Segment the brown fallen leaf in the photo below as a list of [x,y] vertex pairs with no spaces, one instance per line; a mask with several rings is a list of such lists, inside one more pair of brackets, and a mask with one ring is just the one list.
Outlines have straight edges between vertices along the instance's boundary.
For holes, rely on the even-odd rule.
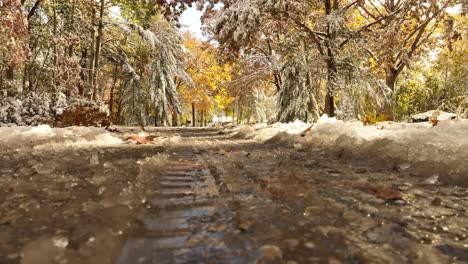
[[239,218],[241,219],[237,219],[236,224],[239,230],[246,232],[250,230],[251,228],[255,223],[255,221],[253,219],[249,218]]
[[309,133],[312,129],[314,125],[313,123],[312,125],[301,133],[301,137],[305,137],[307,133]]
[[441,113],[437,110],[438,111],[435,111],[429,119],[429,121],[432,125],[433,126],[437,126],[439,122],[438,117],[440,114]]
[[364,191],[381,199],[389,201],[398,200],[403,200],[403,198],[402,193],[394,189],[393,187],[384,185],[377,185],[367,184],[358,188]]
[[158,136],[149,135],[149,136],[132,135],[128,137],[127,140],[135,141],[136,144],[149,144],[154,143],[154,138],[155,140]]

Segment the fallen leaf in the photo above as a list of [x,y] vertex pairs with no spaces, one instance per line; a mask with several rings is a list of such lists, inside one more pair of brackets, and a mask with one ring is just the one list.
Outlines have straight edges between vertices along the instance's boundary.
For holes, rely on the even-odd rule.
[[307,133],[309,133],[312,129],[314,125],[313,123],[312,125],[301,133],[301,137],[305,137]]
[[154,139],[155,139],[159,136],[151,136],[153,135],[145,136],[136,135],[132,135],[127,138],[127,140],[129,140],[133,141],[137,144],[149,144],[154,143]]
[[377,197],[384,200],[403,200],[402,193],[396,190],[392,187],[391,186],[379,185],[374,185],[368,184],[361,187],[359,188],[361,189],[368,193]]

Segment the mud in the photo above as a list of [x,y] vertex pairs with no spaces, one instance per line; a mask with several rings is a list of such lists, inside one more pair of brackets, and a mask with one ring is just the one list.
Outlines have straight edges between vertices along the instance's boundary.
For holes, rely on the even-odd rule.
[[218,130],[188,129],[169,130],[147,131],[160,135],[157,144],[147,145],[124,144],[112,148],[55,150],[26,153],[8,152],[9,159],[2,160],[0,183],[0,263],[290,263],[468,263],[468,216],[468,189],[413,177],[383,164],[347,161],[335,158],[319,148],[299,149],[278,144],[260,144],[253,141],[232,138]]

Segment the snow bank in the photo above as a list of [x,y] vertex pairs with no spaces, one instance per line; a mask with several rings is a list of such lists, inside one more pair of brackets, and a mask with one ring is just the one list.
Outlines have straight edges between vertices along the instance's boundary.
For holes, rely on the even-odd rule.
[[240,126],[234,130],[235,134],[234,137],[239,138],[249,139],[253,139],[262,142],[272,141],[272,139],[277,138],[283,136],[287,138],[292,135],[300,134],[312,125],[301,121],[297,120],[295,122],[284,124],[286,123],[275,123],[271,125],[263,124],[257,124],[253,126]]
[[0,127],[0,147],[5,147],[10,150],[19,148],[32,147],[37,149],[72,147],[108,146],[122,143],[123,141],[119,138],[114,136],[103,128],[87,127],[52,128],[47,125],[41,125],[36,127],[19,127],[15,126],[11,127]]
[[403,123],[385,122],[365,127],[360,121],[346,122],[323,116],[304,138],[298,135],[311,125],[300,123],[265,125],[261,128],[240,128],[237,136],[255,139],[264,142],[286,142],[300,148],[308,149],[318,147],[324,148],[328,154],[344,158],[376,162],[393,168],[399,171],[422,177],[438,177],[441,181],[459,184],[468,184],[468,167],[465,163],[468,159],[468,120],[455,121],[451,120],[441,121],[436,127],[426,123]]

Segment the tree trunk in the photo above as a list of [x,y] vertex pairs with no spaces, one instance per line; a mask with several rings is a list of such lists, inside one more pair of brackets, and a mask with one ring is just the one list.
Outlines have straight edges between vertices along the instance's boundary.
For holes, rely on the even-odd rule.
[[80,96],[84,96],[85,92],[85,87],[84,87],[87,80],[86,79],[86,61],[88,56],[88,52],[87,48],[84,48],[82,52],[81,58],[80,61],[80,80],[81,80],[78,85],[78,92]]
[[[53,41],[53,64],[54,68],[52,73],[53,91],[56,92],[57,90],[57,86],[58,82],[57,78],[58,78],[56,74],[58,70],[58,52],[57,43]],[[56,4],[54,0],[53,5],[53,34],[54,38],[57,37],[58,32],[57,29],[57,15]]]
[[204,112],[206,111],[203,110],[199,112],[201,112],[201,127],[205,126],[204,125]]
[[93,84],[92,82],[93,88],[93,93],[92,97],[95,102],[97,99],[97,92],[98,94],[97,87],[97,83],[96,81],[97,77],[97,73],[99,66],[100,52],[102,39],[103,31],[103,23],[104,9],[105,5],[104,0],[100,0],[100,13],[98,29],[98,35],[96,38],[96,46],[94,66],[93,77]]
[[7,79],[6,88],[6,94],[4,95],[8,96],[8,93],[12,86],[14,79],[14,73],[15,71],[14,66],[7,66],[6,73],[6,81]]
[[395,90],[396,83],[397,73],[394,69],[387,69],[386,72],[386,85],[390,88],[392,92]]
[[238,124],[242,124],[243,118],[243,107],[241,107],[243,106],[239,107],[239,115],[238,120],[239,118]]
[[[76,0],[73,0],[71,12],[70,17],[70,30],[74,30],[74,15],[76,7]],[[68,56],[71,57],[73,56],[73,52],[74,46],[75,45],[71,44],[68,49]]]
[[196,120],[195,111],[195,104],[196,103],[192,102],[192,126],[195,127],[196,125],[196,123],[195,118]]
[[174,110],[172,113],[172,125],[173,127],[177,127],[178,125],[178,116],[177,111]]
[[332,96],[328,93],[326,94],[325,103],[325,113],[330,117],[334,117],[334,96]]
[[113,85],[111,87],[110,95],[109,106],[110,116],[113,117],[113,113],[114,95],[114,91],[117,84],[118,78],[118,66],[116,63],[114,70],[114,78]]
[[26,90],[26,86],[28,77],[29,70],[27,69],[29,68],[27,62],[24,66],[22,80],[22,88],[24,92]]
[[398,72],[393,69],[387,69],[386,74],[386,85],[390,88],[391,92],[391,97],[390,102],[385,102],[385,103],[383,107],[384,108],[379,111],[386,116],[390,120],[394,120],[395,116],[393,112],[393,97],[396,86],[396,81],[398,74]]
[[[94,91],[94,79],[95,73],[94,75],[95,51],[95,38],[96,40],[95,33],[94,25],[95,23],[95,16],[96,18],[94,7],[92,10],[92,19],[91,23],[93,26],[91,30],[91,42],[89,62],[89,71],[88,76],[89,88],[88,93]],[[92,98],[92,94],[91,93],[91,97],[90,100]]]
[[8,66],[6,72],[6,78],[7,80],[12,81],[14,80],[14,66]]
[[334,117],[335,115],[334,93],[335,93],[337,86],[338,82],[337,69],[333,59],[329,59],[327,62],[327,92],[325,100],[325,113],[330,117]]

